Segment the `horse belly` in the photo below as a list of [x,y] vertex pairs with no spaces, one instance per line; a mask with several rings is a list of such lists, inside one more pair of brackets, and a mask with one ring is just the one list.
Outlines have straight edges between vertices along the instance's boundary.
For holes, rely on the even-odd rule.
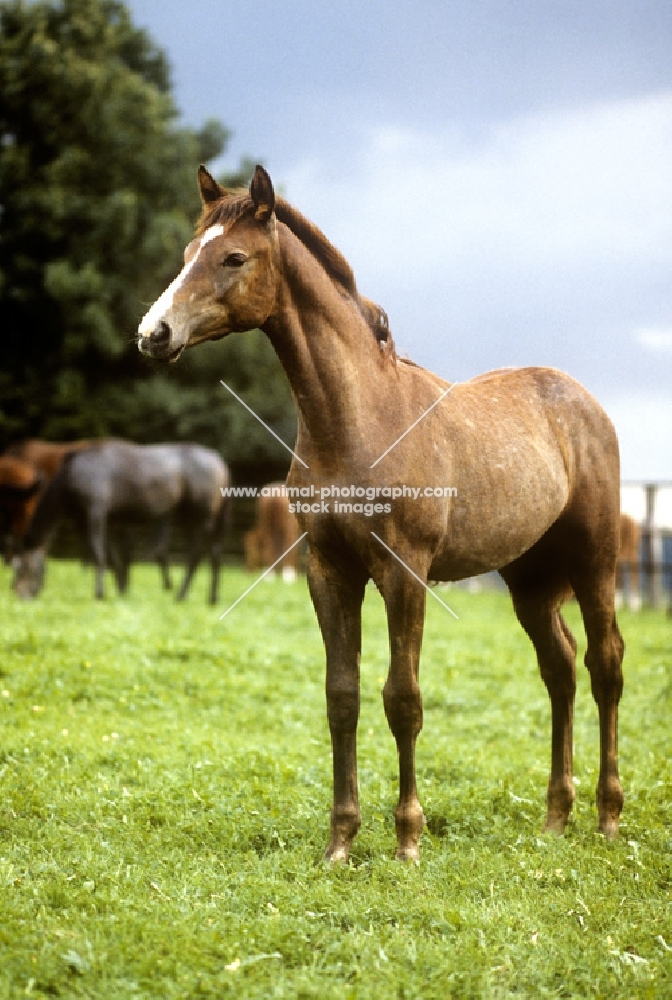
[[541,475],[533,479],[523,474],[519,477],[508,477],[499,484],[490,483],[480,496],[477,490],[472,490],[469,495],[452,498],[447,514],[446,530],[432,561],[429,576],[432,580],[457,580],[502,568],[516,559],[533,546],[561,515],[568,501],[569,489],[564,469],[555,476]]

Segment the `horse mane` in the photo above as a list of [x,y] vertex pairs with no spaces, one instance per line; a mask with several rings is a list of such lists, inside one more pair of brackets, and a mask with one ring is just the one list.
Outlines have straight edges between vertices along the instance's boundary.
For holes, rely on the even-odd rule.
[[[281,197],[276,197],[274,211],[277,219],[288,227],[291,231],[321,265],[332,280],[354,299],[364,319],[375,338],[385,358],[397,359],[386,311],[358,292],[353,271],[343,255],[327,238],[319,228]],[[200,236],[213,225],[224,224],[248,214],[253,215],[255,210],[254,202],[246,189],[226,191],[221,199],[212,204],[205,205],[196,227],[196,236]]]

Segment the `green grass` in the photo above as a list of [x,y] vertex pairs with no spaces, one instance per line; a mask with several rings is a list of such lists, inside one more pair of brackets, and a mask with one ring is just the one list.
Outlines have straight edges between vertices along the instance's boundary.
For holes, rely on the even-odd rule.
[[[609,843],[596,833],[597,720],[586,671],[580,670],[576,730],[577,804],[564,838],[541,837],[550,746],[549,707],[529,643],[516,623],[506,594],[447,591],[442,595],[461,618],[457,621],[430,599],[422,665],[425,723],[418,745],[418,786],[428,822],[419,866],[396,864],[393,813],[397,791],[396,754],[379,697],[388,657],[382,602],[372,590],[365,604],[359,763],[363,824],[348,867],[329,870],[320,860],[328,838],[332,767],[325,711],[322,644],[304,584],[261,583],[223,622],[205,605],[206,575],[200,576],[188,602],[180,607],[161,591],[154,567],[135,568],[128,598],[93,602],[91,573],[74,564],[53,563],[42,599],[22,605],[12,597],[7,569],[0,578],[0,780],[0,997],[183,998],[214,997],[368,998],[525,997],[672,997],[672,768],[670,751],[672,622],[661,613],[620,614],[626,642],[626,685],[621,714],[621,767],[626,800],[620,841]],[[239,571],[226,572],[221,611],[242,593],[252,579]]]

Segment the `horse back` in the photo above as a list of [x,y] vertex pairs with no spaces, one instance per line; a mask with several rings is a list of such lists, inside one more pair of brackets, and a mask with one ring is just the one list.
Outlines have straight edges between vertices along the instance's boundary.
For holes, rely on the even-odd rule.
[[530,488],[543,489],[546,485],[564,507],[587,488],[605,491],[611,496],[619,488],[620,470],[617,436],[610,419],[595,398],[579,383],[565,373],[552,368],[498,369],[457,386],[450,399],[449,432],[457,446],[457,458],[470,468],[472,481],[478,481],[481,472],[495,482],[501,469],[509,483],[515,475],[520,494]]
[[66,456],[74,452],[89,448],[97,441],[86,439],[70,442],[54,442],[37,439],[26,439],[15,443],[6,449],[5,455],[14,457],[30,464],[41,472],[47,479],[51,479],[59,470]]
[[161,446],[141,445],[121,440],[107,440],[68,456],[62,467],[63,486],[73,506],[79,506],[102,515],[122,513],[152,517],[161,516],[169,512],[182,501],[183,487],[179,457],[166,452]]

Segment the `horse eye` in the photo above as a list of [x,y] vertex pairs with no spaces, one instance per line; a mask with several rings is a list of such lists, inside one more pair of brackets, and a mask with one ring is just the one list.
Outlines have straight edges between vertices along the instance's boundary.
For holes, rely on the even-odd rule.
[[239,252],[235,252],[228,255],[223,262],[223,266],[228,267],[240,267],[246,262],[247,258],[245,254]]

